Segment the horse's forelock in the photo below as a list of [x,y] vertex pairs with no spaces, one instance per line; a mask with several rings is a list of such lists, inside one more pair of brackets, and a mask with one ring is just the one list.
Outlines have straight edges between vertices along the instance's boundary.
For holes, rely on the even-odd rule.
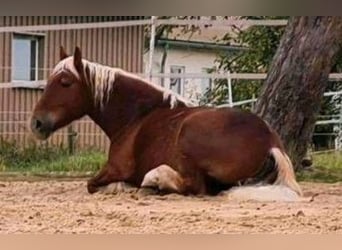
[[[95,63],[82,59],[84,78],[88,87],[90,87],[93,93],[95,103],[101,106],[103,105],[112,90],[114,84],[116,72],[120,69],[113,68]],[[74,65],[74,60],[73,56],[69,56],[58,63],[53,70],[52,74],[53,76],[63,72],[73,73],[72,74],[79,79],[81,78],[79,74]]]
[[79,74],[76,69],[74,65],[73,55],[62,60],[55,66],[53,70],[52,75],[56,75],[64,71],[68,71],[70,72],[78,78],[80,78]]

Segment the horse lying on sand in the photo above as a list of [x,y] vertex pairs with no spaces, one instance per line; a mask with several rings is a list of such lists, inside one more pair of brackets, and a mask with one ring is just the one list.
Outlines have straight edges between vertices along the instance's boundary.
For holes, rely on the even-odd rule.
[[[55,67],[49,78],[43,94],[34,109],[31,119],[31,129],[37,138],[46,139],[55,131],[82,117],[87,115],[104,131],[111,141],[108,160],[99,173],[88,181],[87,188],[89,193],[96,193],[100,188],[113,183],[126,183],[138,187],[153,187],[164,191],[182,194],[215,194],[226,189],[245,182],[276,184],[301,195],[301,190],[296,181],[292,165],[277,134],[261,119],[252,113],[231,108],[192,107],[191,103],[177,94],[151,83],[121,69],[108,67],[83,59],[80,50],[77,46],[73,56],[68,56],[62,47],[60,53],[60,61]],[[273,160],[273,164],[266,164]]]

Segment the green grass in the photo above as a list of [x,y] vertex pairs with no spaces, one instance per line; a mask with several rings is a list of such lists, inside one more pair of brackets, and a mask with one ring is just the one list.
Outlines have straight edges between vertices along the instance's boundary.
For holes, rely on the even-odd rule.
[[96,150],[89,150],[78,152],[72,155],[70,155],[66,149],[59,147],[48,147],[31,145],[31,147],[24,149],[18,149],[14,143],[5,142],[0,140],[0,171],[5,172],[17,172],[38,173],[61,172],[95,172],[102,167],[106,159],[106,155]]
[[[6,142],[0,139],[0,172],[12,172],[36,174],[45,174],[62,172],[65,173],[83,173],[96,172],[100,169],[107,159],[107,155],[101,152],[94,150],[89,150],[78,152],[72,155],[70,155],[66,149],[61,147],[50,147],[33,145],[25,149],[18,149],[15,143]],[[297,173],[298,181],[322,182],[333,183],[342,181],[342,152],[334,152],[332,153],[318,154],[313,156],[313,166],[309,170],[305,170]]]
[[305,170],[297,173],[297,177],[299,181],[318,182],[324,182],[329,183],[342,182],[342,152],[333,152],[329,153],[319,154],[313,155],[313,166],[309,170]]

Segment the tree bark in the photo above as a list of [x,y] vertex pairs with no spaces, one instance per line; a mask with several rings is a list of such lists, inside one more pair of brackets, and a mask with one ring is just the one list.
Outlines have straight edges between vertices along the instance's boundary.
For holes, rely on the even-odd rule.
[[327,85],[329,74],[336,60],[336,56],[339,52],[342,38],[342,17],[319,17],[291,17],[269,70],[267,78],[262,88],[260,97],[255,107],[255,112],[269,123],[271,127],[278,132],[293,162],[296,170],[301,167],[301,161],[305,155],[313,133],[317,116],[319,112],[323,95]]

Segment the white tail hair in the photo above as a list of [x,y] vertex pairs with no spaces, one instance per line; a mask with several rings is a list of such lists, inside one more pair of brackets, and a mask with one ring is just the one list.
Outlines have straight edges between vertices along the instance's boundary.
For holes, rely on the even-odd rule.
[[290,202],[299,201],[299,195],[294,191],[286,186],[280,185],[261,185],[259,186],[246,186],[234,187],[224,193],[229,199],[243,201],[249,200],[260,201],[281,201]]
[[302,191],[298,183],[297,183],[292,163],[288,156],[285,152],[282,152],[279,148],[273,147],[270,151],[275,160],[277,167],[278,172],[278,176],[274,184],[277,185],[283,185],[288,187],[294,191],[299,195],[302,196]]
[[277,179],[273,185],[268,185],[246,186],[235,187],[226,192],[229,198],[241,200],[273,201],[298,201],[302,195],[302,191],[298,183],[297,183],[292,163],[287,154],[283,152],[277,147],[270,148],[270,154],[274,157],[278,173]]

